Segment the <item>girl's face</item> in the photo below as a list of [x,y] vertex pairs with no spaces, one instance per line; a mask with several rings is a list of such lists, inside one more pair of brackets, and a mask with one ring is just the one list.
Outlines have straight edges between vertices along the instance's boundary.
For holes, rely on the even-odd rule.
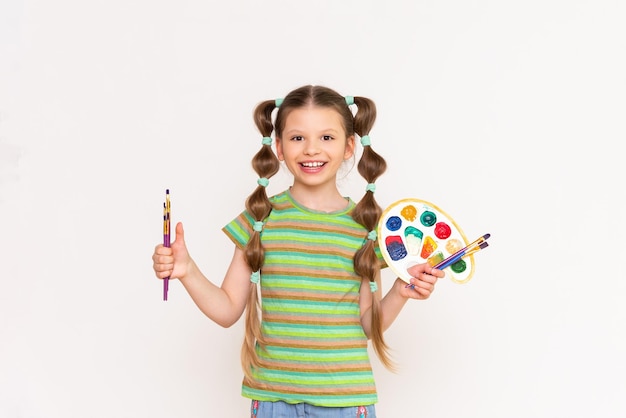
[[294,176],[294,186],[299,185],[310,187],[336,185],[336,175],[345,160],[349,159],[354,155],[355,141],[354,136],[346,137],[345,132],[340,115],[332,108],[311,106],[292,110],[288,115],[285,121],[282,137],[276,139],[277,154],[279,159],[285,163],[290,171]]

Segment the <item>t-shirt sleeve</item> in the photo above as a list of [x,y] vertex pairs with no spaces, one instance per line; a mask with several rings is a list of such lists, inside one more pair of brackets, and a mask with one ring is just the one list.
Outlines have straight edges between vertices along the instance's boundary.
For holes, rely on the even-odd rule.
[[253,228],[254,220],[250,214],[246,211],[244,211],[238,216],[222,228],[222,230],[238,248],[243,249],[247,243],[251,235]]

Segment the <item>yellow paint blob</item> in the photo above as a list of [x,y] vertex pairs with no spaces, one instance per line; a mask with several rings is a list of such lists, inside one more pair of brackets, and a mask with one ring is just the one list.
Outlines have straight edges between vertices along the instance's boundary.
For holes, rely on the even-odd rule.
[[406,205],[401,211],[401,215],[407,220],[411,222],[415,220],[417,216],[417,212],[416,208],[412,205]]

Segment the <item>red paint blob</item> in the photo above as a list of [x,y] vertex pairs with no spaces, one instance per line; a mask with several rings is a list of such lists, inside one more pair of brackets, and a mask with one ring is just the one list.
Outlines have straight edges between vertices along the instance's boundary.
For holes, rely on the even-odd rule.
[[385,244],[388,245],[395,244],[393,243],[399,244],[403,244],[402,239],[400,236],[387,236],[385,240]]
[[450,226],[443,222],[440,222],[435,225],[434,233],[437,238],[442,239],[447,239],[451,234],[451,230]]

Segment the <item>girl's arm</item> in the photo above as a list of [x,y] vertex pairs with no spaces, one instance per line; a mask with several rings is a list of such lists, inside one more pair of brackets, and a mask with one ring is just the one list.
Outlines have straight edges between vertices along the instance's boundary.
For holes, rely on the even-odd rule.
[[[417,299],[424,300],[428,298],[432,293],[437,280],[445,276],[444,272],[440,270],[434,269],[426,263],[413,266],[409,268],[409,272],[413,278],[409,281],[415,288],[408,288],[403,280],[397,278],[389,292],[383,297],[380,304],[382,319],[382,327],[383,331],[389,328],[395,320],[408,299]],[[360,295],[361,322],[365,333],[369,338],[371,334],[371,314],[370,312],[373,299],[369,283],[364,281],[361,286]],[[380,287],[380,272],[376,279],[378,287],[377,292],[381,292]]]
[[199,309],[208,317],[222,327],[228,327],[236,323],[245,309],[247,298],[251,284],[250,279],[251,271],[244,258],[242,249],[236,248],[229,267],[220,288],[205,277],[189,254],[184,241],[184,232],[182,223],[177,223],[176,228],[176,239],[169,248],[159,245],[155,248],[153,256],[153,268],[157,277],[162,279],[168,276],[173,279],[179,279]]

